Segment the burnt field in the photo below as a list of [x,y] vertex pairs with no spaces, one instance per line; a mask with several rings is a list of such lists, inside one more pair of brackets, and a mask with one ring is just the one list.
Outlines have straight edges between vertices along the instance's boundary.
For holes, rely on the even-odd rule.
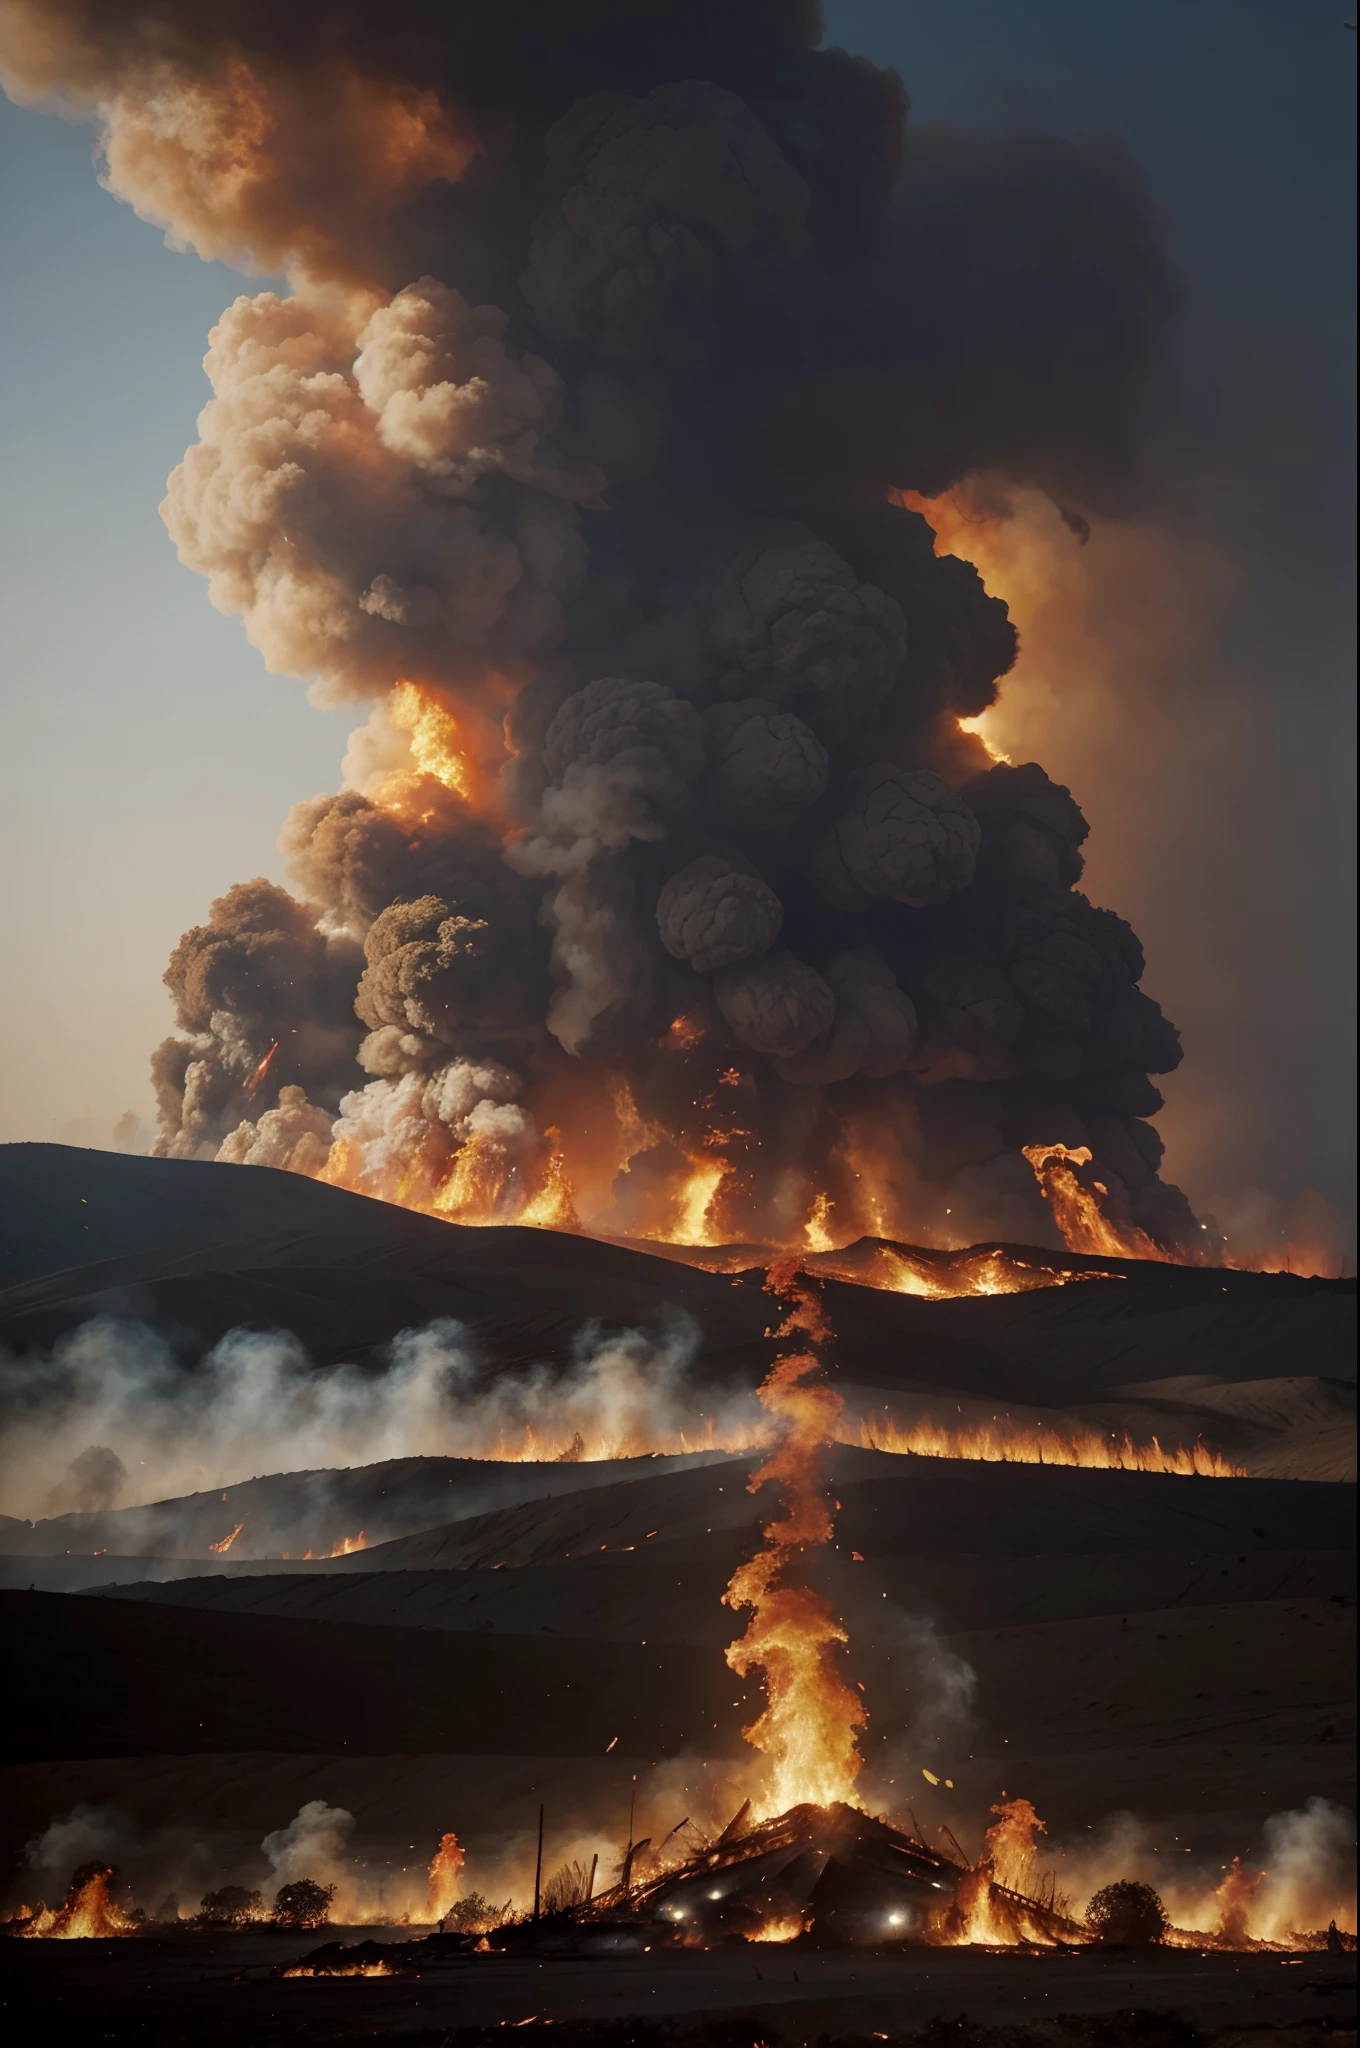
[[[540,1806],[549,1866],[595,1853],[612,1881],[626,1843],[725,1825],[740,1802],[761,1686],[723,1661],[737,1626],[722,1589],[761,1540],[750,1445],[550,1458],[463,1455],[441,1435],[296,1470],[285,1431],[274,1463],[178,1492],[141,1480],[125,1443],[122,1493],[0,1523],[8,1681],[0,1831],[9,1903],[57,1900],[86,1843],[114,1864],[147,1929],[122,1940],[0,1942],[8,2010],[43,2040],[462,2040],[530,2019],[552,2040],[899,2038],[966,2011],[970,2027],[1172,2008],[1208,2039],[1261,2025],[1301,2038],[1343,2019],[1353,1957],[1184,1951],[1015,1953],[964,1946],[849,1955],[771,1942],[607,1958],[423,1953],[418,1975],[387,1981],[277,1980],[272,1972],[336,1933],[203,1932],[187,1922],[213,1886],[273,1882],[262,1844],[314,1802],[346,1819],[334,1920],[352,1941],[420,1938],[424,1872],[443,1831],[457,1831],[471,1888],[529,1906]],[[1217,1478],[831,1446],[825,1463],[837,1534],[811,1574],[848,1629],[847,1671],[864,1692],[865,1803],[971,1860],[998,1798],[1024,1795],[1048,1825],[1039,1849],[1078,1916],[1096,1880],[1138,1874],[1188,1911],[1193,1878],[1211,1894],[1234,1855],[1264,1864],[1270,1816],[1354,1806],[1353,1315],[1348,1284],[1131,1265],[1119,1274],[987,1298],[928,1301],[829,1279],[829,1376],[915,1414],[1040,1412],[1054,1431],[1100,1416],[1136,1438],[1207,1443],[1247,1476]],[[571,1386],[581,1326],[646,1328],[681,1310],[698,1334],[666,1397],[712,1414],[754,1384],[769,1350],[759,1275],[709,1272],[643,1251],[539,1232],[458,1230],[284,1175],[15,1146],[0,1156],[22,1264],[0,1301],[0,1340],[26,1368],[25,1401],[98,1318],[152,1333],[186,1385],[229,1329],[292,1331],[316,1374],[348,1361],[376,1382],[397,1332],[455,1317],[479,1346],[478,1390],[540,1367],[544,1402]],[[164,1407],[144,1411],[148,1447],[168,1443]]]
[[96,2041],[170,2048],[170,2043],[335,2044],[381,2039],[421,2048],[485,2048],[511,2031],[523,2041],[566,2047],[659,2048],[672,2042],[698,2048],[800,2048],[820,2041],[852,2048],[883,2040],[921,2048],[1228,2048],[1319,2048],[1355,2031],[1354,1959],[1182,1954],[1021,1956],[950,1950],[861,1957],[746,1949],[604,1961],[487,1957],[431,1959],[418,1976],[367,1980],[283,1979],[279,1973],[304,1952],[298,1941],[267,1937],[185,1937],[173,1943],[7,1944],[0,1951],[5,2007],[24,2038],[65,2047]]

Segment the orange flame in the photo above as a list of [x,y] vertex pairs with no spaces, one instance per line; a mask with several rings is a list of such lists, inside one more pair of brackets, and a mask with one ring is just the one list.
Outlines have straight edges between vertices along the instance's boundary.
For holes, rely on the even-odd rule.
[[453,1832],[443,1834],[428,1870],[427,1916],[430,1921],[441,1922],[460,1895],[460,1880],[465,1861],[465,1852]]
[[1063,1429],[1016,1421],[1007,1416],[993,1417],[990,1424],[962,1424],[955,1428],[929,1421],[901,1424],[885,1414],[863,1418],[856,1441],[863,1447],[899,1454],[941,1458],[1132,1471],[1175,1476],[1246,1478],[1246,1470],[1206,1446],[1198,1437],[1192,1445],[1163,1447],[1155,1435],[1143,1446],[1125,1435],[1068,1425]]
[[[829,1543],[834,1525],[828,1497],[819,1482],[820,1453],[830,1440],[843,1402],[827,1385],[810,1381],[821,1365],[815,1350],[782,1353],[758,1390],[760,1401],[782,1432],[777,1447],[750,1478],[751,1492],[773,1482],[780,1488],[781,1512],[762,1528],[767,1547],[735,1572],[724,1596],[725,1605],[754,1610],[744,1635],[726,1649],[727,1663],[742,1677],[758,1666],[764,1674],[766,1709],[742,1734],[771,1760],[770,1811],[780,1812],[800,1803],[860,1805],[854,1785],[862,1765],[856,1739],[867,1718],[863,1702],[834,1668],[835,1649],[849,1638],[824,1598],[788,1575],[801,1551]],[[814,1346],[832,1334],[815,1293],[799,1283],[797,1263],[789,1259],[771,1267],[764,1286],[793,1304],[774,1334],[777,1340],[801,1332]]]
[[[428,776],[466,801],[472,801],[475,793],[475,774],[459,721],[439,697],[414,681],[399,681],[388,697],[386,709],[390,723],[407,736],[417,776]],[[413,776],[397,772],[387,777],[374,795],[387,808],[410,809]]]
[[302,1964],[288,1966],[281,1973],[284,1979],[293,1979],[323,1977],[350,1978],[385,1978],[399,1974],[385,1960],[352,1964],[343,1964],[328,1968]]
[[1030,1801],[1022,1798],[1004,1799],[990,1808],[997,1820],[986,1830],[984,1854],[958,1884],[954,1917],[956,1942],[1006,1947],[1021,1941],[1051,1944],[1055,1938],[1053,1908],[1028,1895],[1034,1884],[1035,1836],[1047,1829]]
[[245,1086],[244,1092],[247,1098],[253,1097],[264,1081],[268,1074],[273,1061],[279,1049],[280,1040],[275,1039],[270,1046],[253,1071]]
[[956,722],[959,732],[978,738],[990,761],[995,764],[1012,765],[1012,757],[990,737],[987,727],[988,714],[984,712],[974,716],[957,718]]
[[475,1131],[457,1150],[437,1186],[421,1185],[415,1167],[391,1184],[375,1188],[366,1176],[362,1149],[341,1138],[334,1141],[319,1178],[333,1185],[372,1195],[419,1213],[468,1226],[518,1225],[570,1232],[580,1230],[575,1208],[575,1190],[568,1175],[560,1131],[551,1126],[544,1134],[548,1149],[539,1159],[516,1164],[495,1136]]
[[697,1162],[679,1190],[675,1219],[672,1228],[666,1235],[669,1241],[681,1244],[700,1245],[716,1243],[718,1239],[710,1224],[710,1214],[728,1171],[725,1161],[709,1157]]
[[25,1938],[94,1939],[128,1935],[136,1931],[137,1921],[110,1898],[108,1888],[113,1872],[110,1866],[98,1866],[77,1885],[74,1880],[62,1905],[54,1910],[43,1906],[27,1918],[16,1922],[13,1931]]
[[570,1232],[580,1229],[575,1209],[575,1191],[567,1173],[560,1129],[550,1127],[545,1134],[551,1149],[538,1186],[515,1219],[522,1226]]
[[209,1545],[208,1549],[213,1554],[223,1554],[230,1550],[236,1540],[242,1532],[244,1524],[239,1522],[229,1534],[220,1541]]
[[1045,1823],[1029,1800],[1023,1798],[1003,1799],[989,1809],[997,1818],[985,1832],[986,1852],[997,1882],[1015,1891],[1027,1890],[1034,1862],[1036,1834],[1047,1832]]
[[1167,1254],[1133,1222],[1118,1224],[1103,1213],[1096,1196],[1109,1194],[1103,1183],[1095,1180],[1090,1189],[1083,1185],[1075,1169],[1092,1164],[1090,1148],[1051,1143],[1033,1145],[1022,1148],[1070,1251],[1167,1262]]
[[[1002,1251],[991,1251],[936,1264],[885,1245],[876,1248],[874,1259],[864,1270],[846,1271],[843,1277],[922,1299],[939,1300],[1011,1294],[1078,1281],[1118,1277],[1110,1274],[1061,1272],[1047,1267],[1030,1266]],[[828,1261],[818,1269],[834,1273],[834,1266]]]
[[834,1240],[828,1227],[833,1204],[827,1193],[818,1193],[803,1229],[803,1234],[808,1250],[814,1254],[833,1250]]
[[341,1537],[334,1545],[329,1553],[331,1557],[346,1556],[367,1549],[365,1531],[361,1530],[356,1535]]
[[784,1943],[794,1940],[804,1932],[807,1923],[802,1915],[790,1915],[767,1920],[745,1937],[752,1943]]
[[1235,1856],[1232,1864],[1217,1888],[1215,1895],[1219,1910],[1219,1934],[1225,1941],[1240,1946],[1250,1939],[1249,1924],[1255,1895],[1266,1873],[1244,1869]]

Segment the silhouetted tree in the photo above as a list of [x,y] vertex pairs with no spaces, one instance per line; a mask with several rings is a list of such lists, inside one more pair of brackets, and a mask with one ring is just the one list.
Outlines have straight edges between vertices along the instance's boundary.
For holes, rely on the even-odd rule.
[[1161,1941],[1168,1925],[1167,1917],[1159,1896],[1151,1887],[1133,1880],[1122,1880],[1103,1887],[1091,1899],[1086,1910],[1087,1923],[1103,1941],[1128,1946],[1145,1946]]
[[310,1879],[305,1878],[283,1885],[276,1896],[273,1915],[276,1925],[290,1929],[314,1929],[326,1924],[335,1891],[335,1885],[322,1886]]
[[250,1920],[263,1917],[263,1900],[261,1892],[236,1885],[228,1885],[203,1896],[197,1918],[201,1924],[220,1926],[238,1927]]
[[444,1931],[474,1934],[486,1932],[502,1923],[508,1915],[510,1902],[498,1909],[477,1892],[471,1892],[456,1900],[440,1924]]

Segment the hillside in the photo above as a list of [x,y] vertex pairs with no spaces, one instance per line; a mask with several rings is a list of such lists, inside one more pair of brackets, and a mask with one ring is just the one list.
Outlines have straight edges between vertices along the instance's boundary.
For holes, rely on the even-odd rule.
[[[354,1855],[380,1865],[452,1825],[485,1869],[520,1853],[540,1800],[565,1834],[608,1834],[632,1796],[650,1827],[728,1803],[757,1691],[733,1678],[721,1654],[740,1624],[720,1595],[760,1536],[752,1450],[533,1463],[407,1447],[400,1456],[316,1463],[279,1438],[273,1468],[185,1493],[142,1482],[107,1508],[0,1523],[0,1600],[13,1671],[3,1788],[8,1856],[73,1807],[118,1814],[133,1875],[190,1837],[218,1874],[259,1881],[261,1838],[317,1798],[355,1815]],[[1354,1283],[1073,1261],[1050,1285],[1011,1295],[930,1301],[829,1278],[822,1292],[836,1335],[826,1353],[852,1439],[863,1416],[960,1429],[1008,1414],[1015,1426],[1204,1442],[1251,1476],[1213,1479],[839,1447],[829,1455],[839,1541],[816,1576],[850,1631],[849,1663],[868,1703],[866,1787],[975,1843],[1000,1790],[1024,1790],[1058,1832],[1076,1837],[1123,1808],[1158,1840],[1187,1834],[1215,1856],[1248,1851],[1266,1815],[1317,1797],[1353,1799]],[[39,1386],[50,1351],[98,1315],[156,1331],[192,1386],[205,1348],[236,1327],[292,1332],[321,1372],[345,1362],[378,1377],[397,1332],[452,1317],[480,1350],[487,1385],[532,1368],[547,1397],[569,1378],[583,1326],[653,1328],[669,1313],[693,1319],[692,1359],[677,1399],[749,1392],[768,1365],[770,1304],[749,1253],[692,1259],[540,1231],[460,1229],[263,1169],[190,1166],[26,1145],[0,1150],[11,1281],[0,1295],[0,1340]]]

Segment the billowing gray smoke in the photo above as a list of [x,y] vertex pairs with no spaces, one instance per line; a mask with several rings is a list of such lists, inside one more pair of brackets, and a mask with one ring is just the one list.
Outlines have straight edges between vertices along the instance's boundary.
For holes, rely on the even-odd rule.
[[1129,420],[1176,298],[1142,181],[1114,146],[908,130],[901,82],[821,40],[812,0],[468,8],[127,0],[14,0],[0,46],[10,90],[86,112],[99,125],[112,188],[201,251],[289,269],[295,293],[238,298],[214,331],[206,365],[215,393],[162,509],[176,546],[275,669],[372,708],[352,743],[344,791],[297,806],[282,835],[294,894],[259,881],[234,888],[178,946],[168,974],[180,1032],[155,1054],[166,1153],[285,1165],[454,1213],[525,1213],[557,1143],[582,1217],[618,1231],[680,1229],[684,1182],[705,1165],[708,1235],[795,1240],[816,1203],[841,1237],[868,1227],[953,1242],[995,1233],[1054,1241],[1023,1145],[1087,1146],[1104,1208],[1171,1249],[1191,1243],[1189,1206],[1158,1178],[1155,1075],[1178,1063],[1177,1035],[1139,987],[1143,955],[1129,927],[1079,893],[1086,819],[1038,765],[996,765],[959,722],[987,708],[1016,651],[1005,609],[899,500],[983,471],[1050,492],[1071,514],[1129,501]]
[[576,1332],[565,1368],[540,1363],[512,1370],[490,1365],[464,1326],[445,1318],[396,1336],[377,1371],[354,1365],[317,1366],[291,1333],[232,1330],[186,1371],[164,1338],[139,1323],[97,1318],[69,1333],[48,1352],[0,1353],[0,1513],[29,1517],[120,1508],[235,1484],[250,1474],[362,1465],[388,1458],[447,1456],[492,1459],[629,1456],[707,1447],[738,1448],[758,1440],[761,1412],[746,1386],[702,1387],[694,1372],[701,1334],[690,1318],[667,1308],[652,1329],[606,1330],[590,1322]]

